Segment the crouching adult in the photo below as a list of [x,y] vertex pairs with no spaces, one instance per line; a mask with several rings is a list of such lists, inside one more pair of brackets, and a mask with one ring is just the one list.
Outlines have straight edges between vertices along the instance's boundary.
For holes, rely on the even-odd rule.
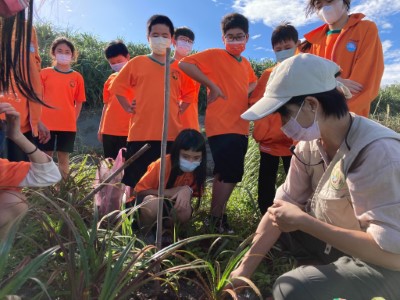
[[315,238],[313,253],[315,258],[325,263],[318,265],[304,265],[280,276],[275,283],[273,290],[274,299],[370,299],[378,296],[388,299],[400,299],[400,135],[377,123],[349,112],[344,95],[348,95],[348,89],[342,86],[339,91],[335,76],[339,75],[340,68],[334,62],[309,54],[300,54],[282,62],[272,73],[263,98],[241,116],[246,120],[255,120],[276,112],[280,114],[283,126],[282,130],[291,138],[298,141],[286,180],[276,193],[274,203],[263,217],[257,229],[253,244],[241,263],[231,276],[232,284],[236,287],[244,283],[237,276],[250,277],[261,260],[283,233],[288,233],[306,248],[311,238]]

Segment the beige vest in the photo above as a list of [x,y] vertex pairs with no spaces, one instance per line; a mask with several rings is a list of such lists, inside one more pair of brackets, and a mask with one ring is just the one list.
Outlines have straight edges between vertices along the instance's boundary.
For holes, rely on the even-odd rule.
[[[308,205],[308,212],[318,219],[327,223],[343,228],[357,230],[361,230],[359,222],[356,218],[351,197],[346,181],[348,172],[351,172],[351,167],[361,151],[369,144],[379,139],[386,138],[392,138],[400,141],[400,134],[397,133],[375,122],[363,117],[353,115],[353,123],[347,137],[347,141],[350,148],[349,150],[345,142],[341,146],[326,170],[322,175],[315,190],[314,194]],[[311,144],[309,148],[314,148]]]

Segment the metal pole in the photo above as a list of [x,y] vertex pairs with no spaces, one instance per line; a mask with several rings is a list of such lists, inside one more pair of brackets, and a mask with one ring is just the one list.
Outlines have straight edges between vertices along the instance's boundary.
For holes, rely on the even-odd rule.
[[162,234],[163,226],[162,228],[163,212],[163,205],[165,185],[165,160],[167,144],[168,130],[169,113],[170,93],[170,75],[169,77],[170,69],[170,57],[171,49],[168,47],[166,50],[165,73],[165,77],[164,84],[165,87],[164,92],[164,106],[163,127],[161,147],[160,166],[158,197],[157,227],[156,242],[156,246],[159,251],[162,245]]

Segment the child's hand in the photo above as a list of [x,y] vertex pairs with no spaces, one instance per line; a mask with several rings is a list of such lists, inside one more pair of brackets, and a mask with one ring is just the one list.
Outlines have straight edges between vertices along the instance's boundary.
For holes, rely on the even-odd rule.
[[219,98],[221,98],[225,99],[225,96],[221,90],[217,85],[212,85],[214,86],[209,87],[209,92],[207,96],[207,103],[209,104],[215,101]]
[[175,209],[180,210],[185,210],[190,209],[191,205],[191,201],[192,191],[188,186],[182,186],[180,190],[172,197],[172,199],[176,199],[175,205]]
[[51,137],[49,129],[41,122],[38,123],[39,143],[43,144],[47,143],[50,139]]
[[103,142],[102,132],[101,134],[100,130],[97,134],[98,141],[101,143]]
[[6,134],[9,139],[13,140],[23,134],[20,132],[20,115],[11,104],[4,102],[6,103],[0,103],[0,114],[5,112],[7,124],[7,130]]
[[335,78],[340,82],[344,84],[350,91],[353,95],[358,93],[363,91],[363,86],[359,83],[355,81],[348,79],[344,79],[340,77]]

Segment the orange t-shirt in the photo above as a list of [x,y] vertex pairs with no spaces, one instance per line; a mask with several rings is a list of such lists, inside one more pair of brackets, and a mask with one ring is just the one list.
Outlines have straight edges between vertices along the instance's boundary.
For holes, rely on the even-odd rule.
[[[20,114],[20,129],[22,133],[32,131],[34,136],[38,136],[38,123],[41,117],[42,111],[42,105],[38,103],[30,101],[17,89],[15,91],[16,95],[5,96],[3,101],[9,102]],[[29,76],[31,80],[32,86],[36,94],[40,98],[42,98],[43,86],[40,77],[41,63],[41,59],[39,54],[37,37],[35,29],[32,27],[31,43],[29,49],[30,58],[29,60],[30,64],[29,68],[30,72]],[[5,120],[5,114],[0,115],[0,119]],[[12,46],[14,44],[15,36],[13,36]],[[13,86],[15,86],[14,80],[12,77]],[[21,55],[25,58],[25,54]]]
[[[288,138],[281,130],[282,124],[279,114],[275,113],[254,122],[253,137],[259,144],[260,151],[275,156],[290,156],[291,154],[289,148],[293,143],[292,139]],[[269,77],[274,68],[274,67],[265,70],[259,79],[256,87],[253,91],[249,100],[250,104],[252,105],[258,101],[263,97]]]
[[200,131],[200,129],[198,117],[198,96],[200,88],[200,84],[196,81],[192,80],[194,85],[195,91],[193,100],[187,108],[181,115],[180,113],[183,129],[194,129],[198,131]]
[[[136,113],[131,116],[129,133],[128,134],[128,142],[135,141],[160,141],[162,136],[164,97],[164,83],[165,65],[154,60],[151,56],[145,55],[137,56],[130,60],[118,74],[112,83],[109,89],[112,94],[124,96],[128,101],[130,96],[134,92],[136,103]],[[184,75],[182,71],[178,68],[178,63],[175,59],[170,65],[170,97],[169,110],[168,141],[173,141],[182,129],[179,114],[179,101],[188,102],[192,102],[194,91],[194,87],[189,77]]]
[[341,31],[334,45],[330,56],[325,53],[326,49],[327,37],[326,33],[329,29],[326,24],[310,32],[305,35],[306,40],[312,44],[311,48],[308,52],[331,60],[338,64],[341,68],[341,77],[355,81],[363,85],[363,90],[359,93],[355,94],[348,102],[349,110],[359,115],[369,117],[370,103],[377,97],[380,88],[380,84],[384,69],[384,63],[382,45],[379,36],[377,26],[372,21],[362,19],[366,16],[362,14],[357,13],[350,15],[347,23]]
[[182,61],[188,63],[196,65],[203,73],[221,89],[225,96],[225,99],[220,98],[208,105],[206,110],[205,125],[206,133],[208,137],[218,135],[232,133],[246,135],[249,133],[249,122],[239,116],[249,108],[248,97],[249,84],[257,81],[257,78],[248,60],[242,57],[240,61],[223,49],[209,49],[183,58]]
[[335,44],[340,33],[340,30],[333,30],[327,32],[326,43],[325,57],[332,57],[332,52]]
[[[160,167],[161,159],[159,159],[149,165],[146,173],[142,177],[136,185],[134,189],[137,193],[151,189],[157,190],[159,187],[159,181]],[[183,174],[177,177],[173,186],[174,187],[182,186],[187,185],[191,187],[193,191],[197,194],[197,188],[194,179],[193,172],[183,172]],[[171,159],[170,155],[166,155],[165,168],[165,189],[168,182],[171,171]]]
[[82,75],[74,70],[65,73],[57,70],[53,67],[49,67],[42,70],[40,73],[42,79],[44,90],[44,101],[55,109],[43,107],[43,111],[42,120],[49,130],[56,131],[67,131],[76,132],[76,121],[75,102],[85,102],[86,100],[84,82]]
[[0,159],[0,190],[7,190],[12,189],[19,186],[19,185],[26,176],[30,168],[31,162],[11,162],[6,159]]
[[[117,72],[110,75],[104,85],[103,92],[103,102],[106,107],[101,121],[100,133],[105,134],[117,136],[128,136],[129,126],[131,115],[125,111],[118,101],[115,95],[114,95],[109,92],[109,88],[113,80],[114,80],[118,73]],[[134,97],[133,94],[129,98],[131,101]]]

